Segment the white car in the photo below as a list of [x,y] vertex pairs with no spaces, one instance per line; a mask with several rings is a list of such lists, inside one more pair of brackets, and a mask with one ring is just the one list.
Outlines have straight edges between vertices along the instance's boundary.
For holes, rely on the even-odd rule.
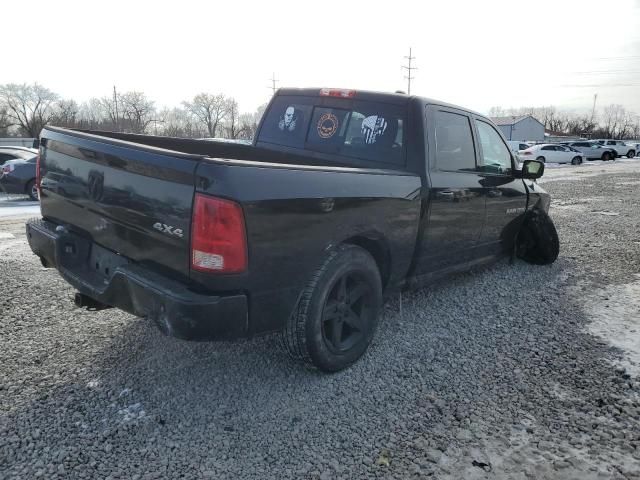
[[622,156],[626,156],[629,158],[634,158],[637,152],[634,146],[625,142],[621,140],[605,139],[599,139],[595,141],[600,144],[615,151],[618,157]]
[[600,160],[607,161],[615,159],[617,155],[616,151],[611,148],[605,147],[594,141],[577,141],[575,142],[563,143],[563,145],[576,150],[583,154],[584,158],[588,160]]
[[521,161],[528,160],[537,160],[546,163],[569,163],[575,165],[583,164],[584,158],[583,154],[566,146],[554,144],[538,144],[530,147],[524,150],[519,150],[518,155]]
[[516,155],[518,151],[523,150],[529,148],[530,145],[522,141],[518,141],[508,140],[507,143],[511,151]]

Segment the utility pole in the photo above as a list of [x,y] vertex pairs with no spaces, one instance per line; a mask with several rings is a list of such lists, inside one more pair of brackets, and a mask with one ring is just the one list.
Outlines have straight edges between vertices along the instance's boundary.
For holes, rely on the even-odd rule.
[[416,77],[412,76],[412,70],[417,70],[417,67],[412,67],[412,62],[416,57],[412,57],[412,50],[410,47],[409,52],[409,56],[405,56],[404,58],[408,60],[408,64],[407,66],[403,65],[402,68],[407,70],[407,75],[403,78],[407,79],[408,85],[407,92],[410,96],[411,92],[411,80],[415,78]]
[[592,110],[591,118],[591,122],[593,122],[595,114],[596,103],[598,94],[596,92],[594,95]]
[[120,132],[119,131],[119,120],[118,105],[116,87],[114,84],[113,91],[113,96],[115,107],[115,120],[116,126],[115,124],[116,131]]
[[275,72],[274,72],[269,80],[271,81],[271,86],[267,87],[272,89],[273,95],[275,95],[276,91],[276,84],[279,80],[275,78]]

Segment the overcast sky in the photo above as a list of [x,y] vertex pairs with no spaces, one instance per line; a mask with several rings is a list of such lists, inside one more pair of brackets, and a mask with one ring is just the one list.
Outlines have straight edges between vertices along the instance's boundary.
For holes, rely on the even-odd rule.
[[596,92],[599,106],[617,102],[640,114],[640,0],[597,1],[593,0],[467,1],[314,1],[174,1],[110,0],[106,2],[34,0],[26,2],[2,2],[3,42],[0,83],[37,81],[64,96],[79,100],[111,94],[113,88],[145,91],[159,106],[176,105],[202,91],[221,92],[239,99],[241,110],[250,111],[270,98],[269,79],[274,71],[280,86],[330,86],[389,91],[407,88],[401,67],[410,45],[416,58],[412,93],[451,102],[485,112],[491,107],[555,105],[575,109],[590,109]]

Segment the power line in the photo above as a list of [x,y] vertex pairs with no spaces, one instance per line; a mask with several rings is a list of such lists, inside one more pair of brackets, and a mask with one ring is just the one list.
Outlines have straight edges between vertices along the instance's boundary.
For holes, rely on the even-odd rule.
[[407,79],[408,86],[407,91],[407,92],[410,96],[411,92],[411,81],[416,77],[412,76],[412,70],[417,70],[417,67],[412,67],[412,62],[416,57],[412,57],[412,50],[410,47],[409,52],[409,56],[405,56],[404,58],[408,60],[408,64],[407,66],[403,65],[402,68],[407,70],[407,75],[403,78]]
[[274,72],[269,80],[271,81],[271,85],[267,88],[271,88],[273,93],[274,96],[275,94],[277,89],[276,87],[276,83],[280,81],[275,77],[275,72]]
[[116,124],[115,126],[117,131],[119,132],[119,123],[118,104],[116,88],[114,84],[113,91],[113,96],[115,107],[115,116]]

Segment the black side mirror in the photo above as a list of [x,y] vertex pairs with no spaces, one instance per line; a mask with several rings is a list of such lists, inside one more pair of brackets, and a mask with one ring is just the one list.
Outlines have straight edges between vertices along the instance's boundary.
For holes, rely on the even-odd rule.
[[529,179],[538,179],[543,175],[544,171],[544,163],[536,160],[524,160],[522,167],[522,178]]

